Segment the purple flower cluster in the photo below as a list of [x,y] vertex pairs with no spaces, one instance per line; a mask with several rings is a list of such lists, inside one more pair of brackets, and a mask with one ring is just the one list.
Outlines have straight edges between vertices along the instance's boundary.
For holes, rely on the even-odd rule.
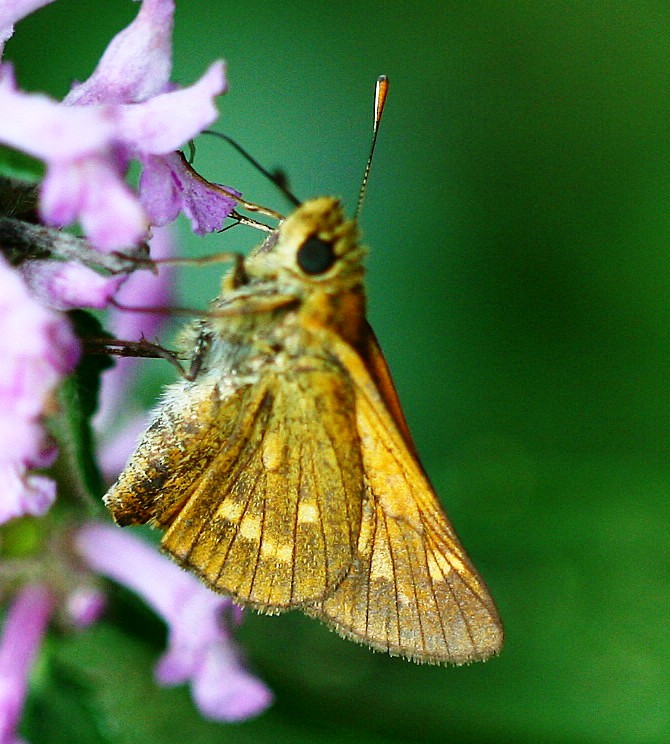
[[[136,19],[112,40],[91,77],[74,87],[61,103],[41,94],[24,93],[16,88],[12,67],[7,63],[0,64],[0,142],[45,161],[47,171],[41,186],[40,215],[45,224],[62,227],[78,220],[94,248],[106,252],[134,245],[146,237],[149,226],[167,224],[183,209],[189,216],[205,209],[215,230],[220,228],[236,203],[219,190],[209,189],[172,154],[213,122],[218,114],[213,100],[227,88],[223,61],[214,62],[196,84],[179,90],[170,83],[173,0],[144,0]],[[11,13],[12,6],[19,5],[29,13],[31,3],[7,0],[6,18],[0,17],[0,39],[9,37],[19,12]],[[138,160],[144,168],[138,195],[124,181],[131,160]],[[171,179],[181,185],[173,188]],[[35,1],[33,8],[45,4]]]
[[[216,119],[215,98],[227,90],[223,61],[214,62],[196,83],[182,89],[171,83],[174,0],[142,0],[136,19],[111,41],[90,78],[72,88],[63,101],[17,89],[11,64],[0,60],[0,143],[44,161],[46,171],[39,188],[38,212],[42,224],[61,228],[78,222],[92,252],[107,254],[148,241],[154,258],[172,254],[172,244],[165,226],[183,211],[198,234],[220,229],[234,208],[236,191],[207,183],[191,170],[177,151]],[[47,541],[49,551],[67,536],[79,561],[68,576],[54,580],[53,564],[43,577],[33,568],[10,586],[19,586],[8,610],[0,640],[0,744],[19,741],[16,734],[33,660],[54,614],[68,617],[71,625],[82,628],[96,621],[105,606],[97,574],[130,587],[166,621],[169,633],[168,650],[157,665],[156,678],[161,685],[190,684],[196,705],[208,719],[233,722],[259,713],[272,702],[268,688],[245,668],[231,635],[231,600],[215,595],[139,539],[112,526],[82,519],[73,530],[71,517],[58,538]],[[56,446],[44,427],[46,418],[57,410],[56,391],[64,376],[72,372],[82,352],[64,310],[85,307],[105,308],[113,297],[125,302],[160,306],[169,302],[170,270],[104,275],[77,261],[26,260],[17,271],[0,254],[0,336],[3,340],[0,378],[0,525],[18,517],[40,517],[48,512],[56,496],[56,482],[46,474],[32,471],[50,467],[57,454]],[[115,432],[110,425],[127,386],[134,360],[124,360],[105,374],[97,423],[102,471],[112,476],[122,464],[144,419],[139,414]],[[0,58],[18,20],[54,0],[0,0]],[[125,314],[109,318],[121,338],[155,337],[156,317]],[[140,163],[141,175],[136,191],[125,180],[132,160]],[[42,556],[41,562],[67,566],[67,559]],[[60,528],[52,517],[51,535]]]
[[0,336],[3,340],[3,352],[0,356],[0,482],[4,485],[0,500],[0,523],[24,514],[43,515],[55,499],[55,483],[46,476],[28,473],[31,468],[45,468],[52,464],[57,453],[55,446],[43,429],[43,417],[53,406],[55,389],[63,375],[73,370],[79,357],[79,345],[65,318],[39,304],[29,292],[20,275],[0,257]]

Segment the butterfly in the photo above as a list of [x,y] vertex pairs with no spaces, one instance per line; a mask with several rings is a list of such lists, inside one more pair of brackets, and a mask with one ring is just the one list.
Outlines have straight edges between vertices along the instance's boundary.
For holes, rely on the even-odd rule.
[[337,199],[322,196],[302,203],[248,258],[238,260],[223,278],[220,296],[211,303],[209,313],[186,327],[180,348],[194,359],[197,374],[169,385],[149,427],[105,501],[118,525],[151,524],[163,530],[161,548],[215,591],[227,594],[238,604],[271,614],[298,609],[347,637],[378,650],[419,662],[460,664],[486,658],[500,651],[504,632],[492,598],[459,541],[421,465],[380,346],[366,319],[363,256],[355,220],[347,220]]

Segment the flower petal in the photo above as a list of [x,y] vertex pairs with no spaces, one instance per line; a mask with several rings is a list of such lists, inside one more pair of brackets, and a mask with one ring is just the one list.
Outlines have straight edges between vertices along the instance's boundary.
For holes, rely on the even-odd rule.
[[47,512],[55,500],[56,492],[56,483],[45,476],[27,474],[26,468],[16,464],[0,463],[0,481],[3,485],[2,496],[0,500],[0,525],[17,517],[29,515],[34,516],[41,516]]
[[67,595],[65,610],[70,621],[74,627],[82,629],[88,627],[97,621],[100,617],[106,606],[106,598],[102,591],[96,587],[88,585],[80,585]]
[[180,153],[173,153],[160,157],[147,157],[143,159],[144,168],[140,180],[140,198],[153,224],[165,224],[175,217],[180,208],[191,222],[193,230],[196,234],[202,235],[219,230],[235,208],[236,202],[228,193],[239,196],[240,192],[228,187],[223,187],[207,182],[196,174],[184,160]]
[[128,275],[105,276],[79,263],[73,262],[59,262],[48,260],[34,260],[25,262],[20,268],[23,276],[33,293],[44,304],[56,310],[69,310],[73,308],[95,308],[100,309],[105,308],[124,282],[128,279]]
[[6,619],[0,643],[0,743],[19,741],[16,737],[16,728],[20,719],[28,684],[28,675],[46,630],[49,619],[54,607],[53,597],[45,587],[38,585],[29,585],[20,590],[13,602]]
[[63,102],[68,105],[86,106],[99,103],[135,103],[146,100],[165,89],[170,79],[172,60],[172,36],[174,5],[174,0],[144,0],[135,20],[112,39],[91,76],[83,83],[75,85]]
[[212,720],[234,722],[248,719],[262,713],[272,702],[273,696],[270,690],[261,680],[249,673],[247,669],[239,663],[239,658],[221,643],[207,650],[199,673],[193,681],[193,695],[199,708],[206,717]]
[[42,417],[52,405],[53,392],[62,375],[72,370],[79,357],[79,345],[66,318],[44,308],[30,294],[19,273],[0,260],[0,336],[3,340],[3,353],[0,357],[0,466],[6,468],[7,494],[3,508],[5,514],[16,515],[20,513],[43,513],[53,499],[52,481],[36,476],[26,476],[26,467],[47,466],[53,461],[54,452],[42,425]]
[[85,233],[96,248],[102,251],[110,251],[138,244],[145,236],[148,228],[147,218],[136,197],[125,183],[113,163],[105,157],[92,156],[84,159],[51,164],[42,185],[40,207],[40,214],[47,224],[58,226],[69,224],[78,217]]
[[177,176],[173,177],[172,164],[180,160],[176,153],[174,155],[162,156],[147,156],[142,159],[143,165],[139,186],[140,190],[140,199],[153,225],[162,226],[167,226],[177,218],[182,206],[182,194],[181,183]]
[[[0,452],[4,454],[0,462],[0,470],[4,467],[11,467],[3,494],[0,498],[0,524],[10,518],[24,513],[21,506],[24,492],[26,485],[20,480],[18,475],[11,477],[15,470],[23,474],[27,466],[41,466],[39,453],[45,448],[45,433],[44,428],[36,416],[29,416],[15,409],[5,412],[0,417]],[[5,396],[5,389],[0,394],[0,402]],[[10,515],[3,518],[2,514]]]
[[45,95],[24,93],[16,89],[10,64],[1,64],[0,72],[0,142],[46,161],[66,161],[107,148],[114,137],[117,127],[116,115],[112,107],[67,107]]
[[158,681],[169,686],[191,680],[194,698],[204,715],[219,720],[237,720],[257,714],[271,702],[271,694],[263,684],[242,667],[238,653],[222,620],[222,611],[231,605],[230,600],[210,592],[195,578],[161,556],[147,544],[111,526],[91,523],[78,530],[76,541],[78,552],[93,569],[133,589],[164,618],[168,626],[169,648],[155,669]]
[[124,142],[143,153],[157,155],[166,154],[178,149],[217,119],[218,112],[213,99],[225,92],[227,87],[223,61],[218,61],[213,63],[199,80],[189,87],[157,95],[144,103],[120,106],[119,113]]

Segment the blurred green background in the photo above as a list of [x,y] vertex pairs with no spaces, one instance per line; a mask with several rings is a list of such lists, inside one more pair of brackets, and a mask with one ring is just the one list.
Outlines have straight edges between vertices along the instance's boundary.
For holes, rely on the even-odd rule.
[[[469,552],[491,587],[506,625],[507,643],[500,658],[465,668],[425,668],[358,648],[295,613],[277,619],[249,615],[240,635],[252,665],[276,692],[276,705],[261,719],[229,727],[202,722],[184,690],[154,689],[150,670],[164,639],[161,625],[129,600],[92,632],[54,644],[51,673],[42,672],[25,731],[33,742],[63,740],[74,725],[79,741],[166,742],[665,742],[670,741],[669,529],[670,355],[670,7],[665,3],[603,2],[432,2],[284,3],[177,0],[174,78],[189,84],[218,56],[228,61],[230,92],[221,100],[219,129],[236,138],[267,166],[285,167],[298,197],[336,193],[353,209],[370,138],[373,80],[386,72],[392,86],[361,224],[369,253],[370,315],[395,377],[422,459]],[[87,77],[108,40],[133,17],[137,6],[125,0],[60,0],[21,23],[7,49],[22,86],[63,96],[72,80]],[[241,188],[248,198],[286,210],[283,199],[222,142],[200,140],[197,166],[207,177]],[[258,240],[251,230],[196,240],[183,228],[189,251],[202,254]],[[76,699],[68,668],[118,726],[104,731]],[[183,295],[202,304],[216,293],[217,269],[205,294],[200,269],[188,269]]]

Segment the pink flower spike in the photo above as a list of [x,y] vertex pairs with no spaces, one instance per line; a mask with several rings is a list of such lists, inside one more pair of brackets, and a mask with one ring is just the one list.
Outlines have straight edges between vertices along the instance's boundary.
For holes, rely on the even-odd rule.
[[127,159],[122,142],[118,111],[112,106],[67,107],[43,95],[29,95],[16,90],[10,65],[1,65],[0,70],[0,142],[46,161],[47,172],[41,187],[40,213],[45,223],[60,227],[80,219],[85,233],[99,250],[113,250],[137,244],[145,236],[148,226],[146,216],[137,198],[124,181]]
[[14,24],[34,11],[54,1],[52,0],[0,0],[0,58],[2,55],[4,44],[13,34],[14,28]]
[[19,274],[0,258],[0,336],[3,340],[3,353],[0,357],[0,483],[4,484],[0,498],[0,523],[24,514],[41,515],[49,508],[55,497],[55,483],[44,476],[28,474],[28,467],[48,467],[53,462],[55,451],[42,425],[42,418],[52,405],[54,391],[62,376],[73,369],[79,357],[79,345],[66,318],[44,308],[29,293]]
[[[67,319],[52,312],[41,306],[30,294],[20,274],[9,266],[0,255],[0,337],[3,341],[3,353],[0,357],[0,395],[3,386],[9,379],[5,365],[12,364],[14,358],[24,359],[46,355],[60,373],[72,370],[79,358],[78,342],[70,329]],[[52,349],[52,342],[58,341],[58,349]],[[47,378],[46,374],[42,371],[40,377]],[[43,381],[53,383],[51,379]]]
[[[45,161],[46,175],[41,187],[40,216],[46,224],[61,227],[79,221],[86,235],[97,250],[108,251],[134,246],[145,239],[149,224],[140,200],[125,181],[130,161],[170,155],[218,118],[214,99],[227,89],[223,61],[214,62],[198,81],[182,90],[170,85],[174,0],[144,0],[135,20],[112,40],[90,79],[74,88],[61,104],[43,95],[27,94],[17,90],[10,65],[0,65],[0,142]],[[152,224],[165,225],[183,205],[200,234],[217,229],[226,200],[219,195],[194,194],[170,200],[169,207],[158,207],[157,198],[147,192],[146,183],[151,182],[154,193],[170,191],[170,184],[157,186],[150,176],[144,178],[144,200],[161,219]],[[169,167],[162,174],[175,175]]]
[[105,276],[79,263],[73,262],[59,262],[44,260],[26,261],[20,268],[22,274],[33,293],[42,303],[56,310],[69,310],[73,308],[93,308],[100,309],[105,308],[129,275]]
[[170,79],[172,60],[172,36],[174,7],[174,0],[144,0],[135,20],[112,39],[94,71],[87,81],[75,86],[64,100],[65,105],[88,105],[100,103],[135,103],[144,101],[165,90]]
[[215,187],[197,176],[185,163],[177,152],[160,157],[147,157],[143,159],[144,168],[140,180],[140,198],[153,223],[160,225],[170,223],[181,210],[190,219],[194,233],[201,235],[220,230],[236,206],[235,200],[225,194],[225,190],[239,197],[240,192],[228,187],[223,187],[224,191]]
[[158,681],[168,686],[190,681],[195,701],[203,714],[209,718],[220,721],[239,720],[258,714],[270,704],[272,695],[266,686],[244,669],[228,630],[223,623],[223,614],[231,606],[231,601],[206,589],[198,580],[161,556],[147,544],[109,525],[91,523],[78,530],[76,541],[77,550],[92,569],[134,590],[164,619],[168,626],[168,649],[156,669]]
[[45,587],[38,585],[30,585],[21,589],[15,598],[6,618],[0,642],[0,743],[5,744],[14,744],[20,741],[15,732],[20,719],[27,691],[29,673],[47,627],[49,619],[54,608],[54,599]]

